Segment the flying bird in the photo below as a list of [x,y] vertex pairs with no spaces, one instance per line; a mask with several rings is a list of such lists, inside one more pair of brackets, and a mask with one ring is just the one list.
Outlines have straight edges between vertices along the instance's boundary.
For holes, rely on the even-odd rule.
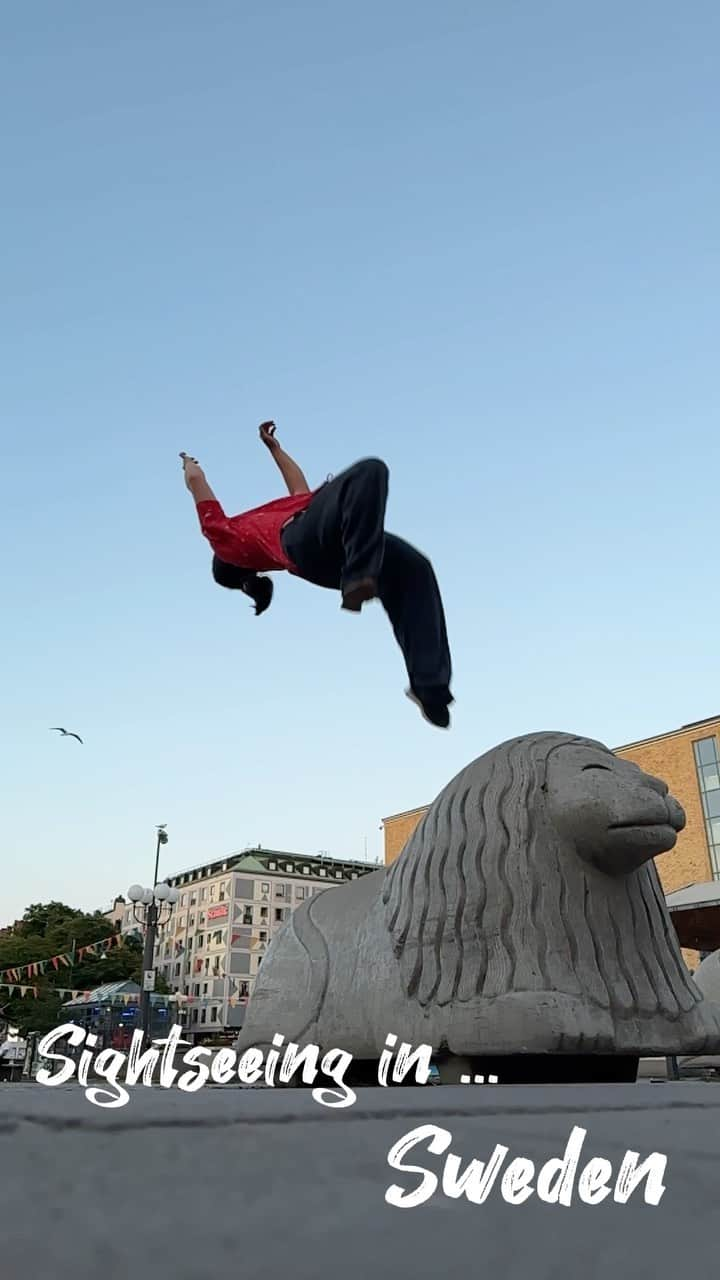
[[58,732],[63,736],[69,736],[75,738],[83,745],[83,741],[81,737],[76,733],[70,732],[63,728],[59,727],[54,727],[49,731],[54,731]]

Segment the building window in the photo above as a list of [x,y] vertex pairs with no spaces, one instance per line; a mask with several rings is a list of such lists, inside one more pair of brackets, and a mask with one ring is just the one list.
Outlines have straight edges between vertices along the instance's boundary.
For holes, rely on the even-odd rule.
[[201,1011],[201,1015],[200,1020],[201,1024],[206,1022],[206,1017],[207,1011],[204,1007]]
[[713,878],[720,880],[720,760],[717,749],[717,740],[714,736],[694,742],[695,762],[701,796],[712,869]]
[[260,916],[261,920],[268,920],[268,907],[264,906],[260,908]]
[[203,985],[202,992],[203,996],[206,996],[208,992],[208,984],[206,981]]
[[200,984],[196,983],[194,986],[193,990],[193,994],[196,998],[200,996]]
[[295,895],[297,899],[302,900],[306,897],[306,886],[295,886]]
[[249,993],[249,983],[246,981],[241,981],[239,985],[238,993],[240,997],[247,997]]
[[[270,885],[266,882],[262,882],[260,887],[262,893],[269,893],[270,889]],[[130,917],[130,913],[128,913],[128,920]]]
[[283,908],[275,908],[274,918],[276,923],[282,922],[283,918]]
[[179,962],[175,964],[174,975],[175,977],[179,977],[181,969],[181,966]]
[[252,908],[250,907],[245,907],[243,912],[242,923],[245,925],[251,925],[253,921]]
[[261,930],[259,933],[259,938],[261,942],[267,941],[267,931]]
[[205,902],[206,898],[206,888],[202,888],[200,892],[200,900],[201,902]]
[[203,945],[203,934],[198,934],[196,942],[196,950],[202,949]]
[[192,1019],[193,1023],[197,1023],[198,1019],[198,1015],[199,1011],[195,1008],[192,1012]]
[[218,1018],[218,1010],[216,1006],[211,1009],[211,1015],[210,1019],[212,1023],[217,1022]]

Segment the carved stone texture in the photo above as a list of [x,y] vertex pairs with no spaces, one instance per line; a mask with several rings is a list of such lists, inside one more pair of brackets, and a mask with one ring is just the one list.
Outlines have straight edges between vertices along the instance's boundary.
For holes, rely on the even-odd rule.
[[707,956],[700,964],[694,975],[694,981],[706,1000],[720,1004],[720,950],[716,950]]
[[345,1049],[359,1059],[378,1059],[390,1032],[415,1046],[430,1043],[437,1052],[476,1058],[491,1055],[587,1054],[660,1055],[712,1052],[720,1049],[720,1008],[706,1002],[684,964],[652,858],[673,848],[686,816],[665,785],[593,740],[549,731],[507,741],[470,764],[443,790],[393,866],[317,896],[299,908],[268,948],[237,1047],[268,1047],[277,1032],[296,1044]]

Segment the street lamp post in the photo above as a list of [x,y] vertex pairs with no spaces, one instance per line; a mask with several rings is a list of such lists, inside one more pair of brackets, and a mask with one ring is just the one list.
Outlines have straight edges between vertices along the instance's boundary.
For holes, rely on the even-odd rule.
[[[155,979],[154,956],[156,936],[158,925],[166,923],[179,896],[177,891],[164,883],[158,883],[160,848],[169,841],[165,823],[157,826],[156,852],[153,882],[154,889],[146,889],[139,885],[132,885],[128,891],[128,898],[132,902],[135,919],[144,926],[143,976],[140,1005],[140,1024],[143,1034],[143,1044],[149,1039],[150,1023],[151,997]],[[163,918],[163,908],[167,908],[167,915]]]

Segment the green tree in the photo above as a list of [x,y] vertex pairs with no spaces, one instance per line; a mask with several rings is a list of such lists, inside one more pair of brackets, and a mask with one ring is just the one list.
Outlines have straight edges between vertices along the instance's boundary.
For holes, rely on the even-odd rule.
[[[102,954],[78,956],[78,949],[111,936],[112,930],[107,918],[100,912],[87,913],[58,902],[31,904],[12,933],[0,937],[0,972],[59,955],[76,953],[73,967],[47,968],[44,975],[33,977],[21,975],[21,985],[38,989],[37,1000],[29,993],[24,997],[0,989],[0,1016],[22,1032],[35,1031],[42,1035],[57,1025],[64,997],[58,996],[56,988],[90,990],[106,983],[125,981],[141,983],[143,947],[140,938],[128,936],[122,946],[113,946]],[[157,975],[156,992],[168,993],[167,984]]]

